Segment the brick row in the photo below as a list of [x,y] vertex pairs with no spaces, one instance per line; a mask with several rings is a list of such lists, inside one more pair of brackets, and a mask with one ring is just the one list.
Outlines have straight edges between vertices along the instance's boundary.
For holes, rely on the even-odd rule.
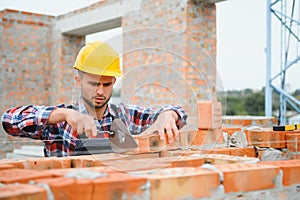
[[231,128],[230,127],[226,127],[221,129],[226,133],[228,133],[229,140],[233,135],[238,133],[243,134],[245,134],[247,142],[249,147],[251,146],[265,148],[287,149],[287,151],[292,152],[300,152],[300,145],[299,141],[300,137],[300,131],[298,130],[284,131],[274,131],[270,128],[263,128],[251,130],[246,129],[242,131],[242,129],[238,127]]
[[[284,186],[294,186],[300,184],[300,160],[289,160],[285,161],[273,161],[261,162],[253,164],[244,163],[230,164],[202,164],[192,167],[188,165],[184,167],[174,165],[169,168],[162,168],[150,171],[134,171],[127,173],[117,171],[108,167],[100,167],[39,170],[17,169],[0,170],[0,181],[3,185],[0,188],[0,198],[20,199],[24,198],[33,199],[46,199],[46,190],[42,185],[48,185],[55,199],[100,199],[120,199],[125,196],[128,199],[136,198],[137,199],[161,199],[208,198],[213,196],[216,191],[220,190],[220,186],[224,187],[223,195],[233,193],[277,189],[281,189],[281,184]],[[134,162],[146,162],[142,159],[134,159],[130,160],[123,160],[133,165]],[[92,177],[83,173],[83,171],[96,174],[97,175]],[[283,173],[282,179],[280,179],[280,169]]]
[[224,116],[223,119],[223,126],[242,126],[240,127],[249,126],[257,126],[265,128],[273,127],[272,126],[277,124],[277,119],[274,117],[253,116],[252,116]]
[[47,200],[47,193],[45,188],[40,187],[27,184],[8,184],[6,185],[1,185],[0,188],[0,199],[8,199],[17,200],[26,199],[43,200]]
[[282,183],[284,186],[288,186],[295,185],[300,183],[300,160],[284,160],[282,161],[263,161],[259,163],[263,164],[277,166],[282,170],[283,174]]

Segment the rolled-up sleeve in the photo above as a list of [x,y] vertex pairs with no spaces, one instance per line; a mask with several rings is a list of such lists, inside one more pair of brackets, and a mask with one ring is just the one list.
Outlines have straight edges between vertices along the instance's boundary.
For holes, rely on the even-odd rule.
[[2,121],[2,125],[7,134],[14,136],[27,137],[34,139],[43,139],[48,136],[44,136],[44,130],[49,127],[48,120],[50,115],[52,111],[58,107],[62,107],[65,105],[53,106],[48,107],[44,106],[26,105],[28,106],[22,106],[8,109],[2,116],[1,121]]
[[176,125],[178,129],[180,129],[186,125],[186,121],[188,116],[186,112],[182,107],[173,105],[167,105],[157,109],[155,109],[151,107],[144,107],[136,105],[129,105],[121,104],[119,111],[121,112],[119,114],[119,118],[123,119],[131,134],[132,134],[136,135],[141,133],[151,126],[155,121],[159,114],[163,112],[168,110],[172,110],[176,112],[178,116],[178,120],[176,121]]

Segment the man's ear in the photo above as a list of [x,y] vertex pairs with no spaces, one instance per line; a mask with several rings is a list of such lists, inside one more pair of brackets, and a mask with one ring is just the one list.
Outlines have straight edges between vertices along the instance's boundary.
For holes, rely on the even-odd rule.
[[77,88],[80,89],[81,87],[81,79],[79,75],[75,75],[74,77],[75,83]]

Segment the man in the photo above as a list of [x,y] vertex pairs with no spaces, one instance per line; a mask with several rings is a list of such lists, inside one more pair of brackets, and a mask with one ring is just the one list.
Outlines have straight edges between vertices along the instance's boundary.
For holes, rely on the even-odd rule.
[[[79,72],[75,76],[76,87],[80,90],[81,96],[77,102],[70,106],[66,106],[62,104],[55,106],[43,106],[33,105],[21,106],[8,109],[2,116],[2,124],[4,129],[9,135],[23,137],[27,137],[44,141],[44,152],[45,156],[63,156],[76,155],[78,144],[76,143],[80,137],[94,138],[92,137],[108,138],[109,135],[103,131],[109,131],[112,121],[116,118],[120,118],[126,125],[131,134],[158,134],[162,140],[166,133],[172,144],[172,134],[175,134],[175,138],[178,138],[178,129],[182,128],[186,123],[187,113],[179,106],[167,105],[157,110],[136,105],[129,105],[121,104],[117,106],[109,103],[117,76],[121,76],[119,56],[112,47],[102,42],[97,41],[95,42],[86,44],[80,51],[73,67]],[[97,132],[102,131],[102,133]]]

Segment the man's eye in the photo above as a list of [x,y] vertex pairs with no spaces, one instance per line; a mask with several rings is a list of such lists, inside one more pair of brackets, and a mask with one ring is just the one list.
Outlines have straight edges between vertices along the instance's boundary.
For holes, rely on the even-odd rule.
[[103,86],[106,87],[107,87],[111,85],[111,83],[104,83]]

